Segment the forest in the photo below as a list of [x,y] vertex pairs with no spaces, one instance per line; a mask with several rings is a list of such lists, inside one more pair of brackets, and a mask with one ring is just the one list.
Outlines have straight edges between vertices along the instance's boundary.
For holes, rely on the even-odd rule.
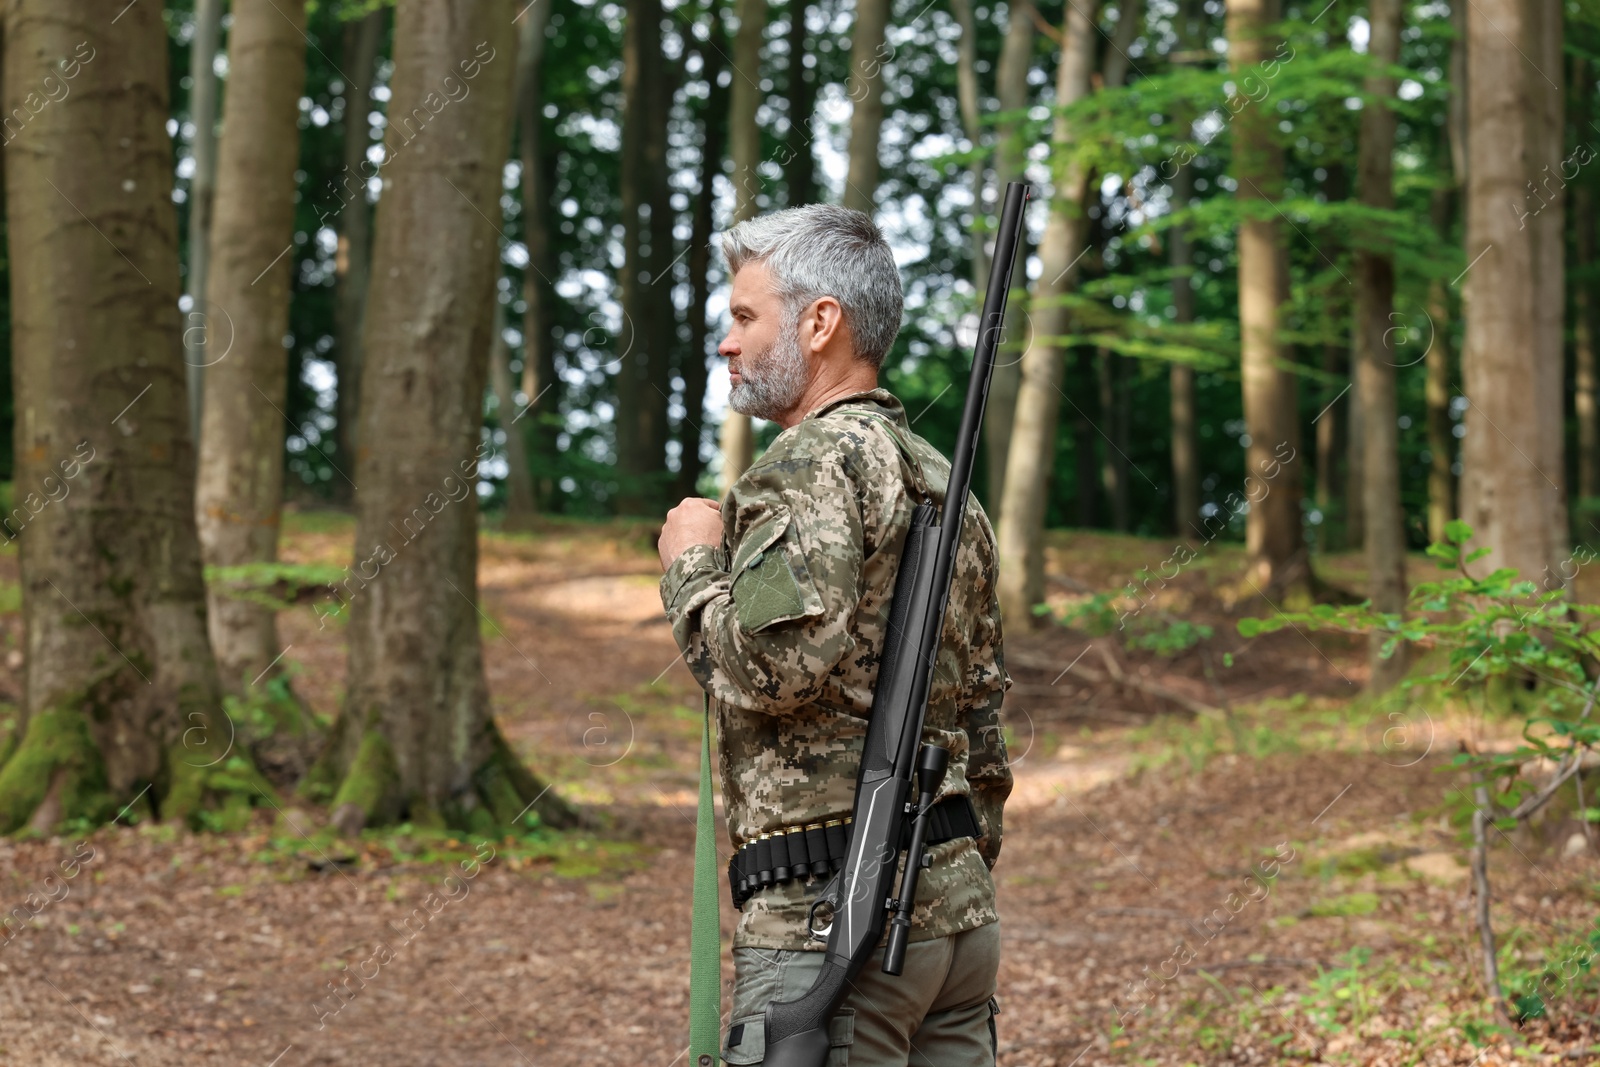
[[[1339,1063],[1410,1065],[1600,1062],[1600,578],[1600,69],[1600,5],[1571,0],[8,0],[0,17],[0,360],[0,1064],[682,1063],[688,1031],[690,914],[703,699],[663,617],[655,539],[679,499],[723,496],[780,433],[728,407],[729,274],[718,240],[735,223],[787,207],[830,202],[871,214],[891,243],[905,290],[905,319],[881,372],[918,435],[945,451],[955,442],[1006,183],[1032,187],[973,483],[997,534],[1008,690],[1001,715],[1015,783],[995,879],[1002,930],[1000,1065]],[[723,903],[724,995],[735,912]]]

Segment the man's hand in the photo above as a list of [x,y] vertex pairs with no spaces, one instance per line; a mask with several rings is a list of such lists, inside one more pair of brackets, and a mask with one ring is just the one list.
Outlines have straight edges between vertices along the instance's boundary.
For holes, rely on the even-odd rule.
[[687,548],[700,544],[719,545],[722,537],[723,522],[718,501],[705,498],[686,498],[668,513],[658,541],[660,559],[664,572]]

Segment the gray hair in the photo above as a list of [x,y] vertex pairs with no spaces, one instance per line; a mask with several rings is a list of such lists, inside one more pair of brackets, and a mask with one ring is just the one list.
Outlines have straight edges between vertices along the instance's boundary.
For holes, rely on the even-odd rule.
[[880,366],[900,329],[904,296],[899,272],[882,231],[866,213],[835,205],[813,204],[779,211],[738,223],[724,234],[721,247],[731,274],[749,263],[764,263],[770,272],[776,292],[785,305],[785,320],[797,322],[801,310],[824,295],[837,299],[853,343],[855,357],[875,367]]

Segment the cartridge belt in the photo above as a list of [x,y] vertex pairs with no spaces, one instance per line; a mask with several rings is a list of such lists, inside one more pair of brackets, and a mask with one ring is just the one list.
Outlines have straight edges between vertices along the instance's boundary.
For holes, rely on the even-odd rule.
[[[757,890],[799,879],[828,877],[842,868],[848,852],[852,818],[846,817],[781,828],[761,835],[736,851],[727,868],[733,904],[739,909]],[[959,838],[980,836],[980,829],[974,808],[966,794],[947,797],[930,808],[926,843],[931,846]],[[901,850],[909,844],[910,819],[902,824]]]

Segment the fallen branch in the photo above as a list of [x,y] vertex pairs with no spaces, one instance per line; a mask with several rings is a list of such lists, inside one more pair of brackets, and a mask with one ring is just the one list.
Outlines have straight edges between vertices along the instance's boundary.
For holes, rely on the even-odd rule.
[[[1083,681],[1096,685],[1111,684],[1172,703],[1196,715],[1223,721],[1227,717],[1222,710],[1195,700],[1152,681],[1127,673],[1100,638],[1090,642],[1107,668],[1104,673],[1076,662],[1061,673],[1070,673]],[[1059,665],[1055,662],[1047,662],[1043,658],[1019,652],[1008,652],[1006,660],[1013,665],[1032,669],[1053,670]],[[1044,690],[1050,687],[1028,686],[1024,691]]]

